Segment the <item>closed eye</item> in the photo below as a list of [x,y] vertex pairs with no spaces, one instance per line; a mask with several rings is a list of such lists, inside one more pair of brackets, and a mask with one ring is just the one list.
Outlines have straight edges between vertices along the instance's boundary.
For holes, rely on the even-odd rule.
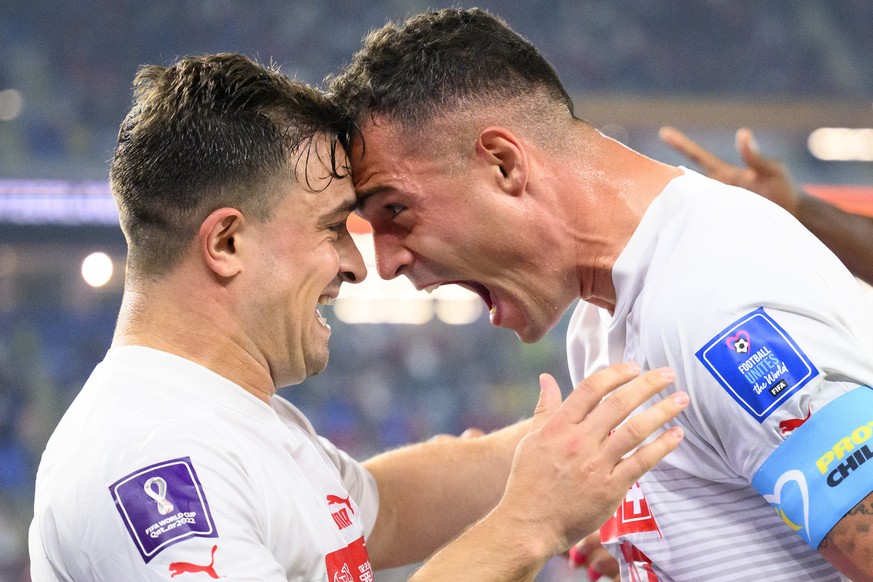
[[337,233],[342,233],[346,228],[346,220],[345,220],[332,224],[327,227],[330,231]]
[[395,217],[406,209],[405,205],[399,204],[385,204],[384,209],[388,211],[392,217]]

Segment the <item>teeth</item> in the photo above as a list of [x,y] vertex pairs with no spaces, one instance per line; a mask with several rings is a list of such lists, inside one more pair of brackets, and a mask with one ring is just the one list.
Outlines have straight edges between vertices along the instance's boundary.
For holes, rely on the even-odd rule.
[[334,303],[335,299],[334,297],[326,296],[320,296],[318,300],[318,304],[321,305],[331,305]]
[[429,294],[431,294],[439,288],[440,286],[439,284],[435,284],[422,289],[425,291]]
[[330,329],[330,325],[327,322],[326,318],[323,317],[317,309],[316,308],[315,313],[316,317],[320,324],[327,328],[328,329]]

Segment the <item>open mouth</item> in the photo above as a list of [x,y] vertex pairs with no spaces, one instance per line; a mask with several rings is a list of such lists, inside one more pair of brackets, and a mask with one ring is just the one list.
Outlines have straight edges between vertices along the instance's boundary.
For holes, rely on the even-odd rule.
[[[331,296],[323,295],[318,298],[317,305],[332,305],[336,298]],[[317,307],[316,307],[314,311],[317,319],[320,324],[329,330],[330,326],[327,322],[326,318],[323,317]]]
[[435,284],[422,288],[429,293],[433,293],[438,287],[445,285],[458,285],[478,295],[486,305],[490,312],[494,306],[494,300],[489,290],[483,285],[474,281],[447,281],[447,282]]

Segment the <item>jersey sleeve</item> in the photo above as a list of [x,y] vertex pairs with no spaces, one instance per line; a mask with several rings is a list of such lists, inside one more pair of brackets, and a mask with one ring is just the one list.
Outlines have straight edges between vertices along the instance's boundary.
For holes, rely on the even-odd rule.
[[[836,486],[842,503],[833,506],[829,499],[837,492],[825,483],[830,473],[866,445],[867,429],[858,429],[873,419],[873,406],[867,386],[873,385],[873,318],[870,301],[841,264],[801,227],[763,206],[751,209],[745,232],[718,231],[719,225],[710,223],[712,246],[695,251],[709,262],[692,278],[687,271],[688,262],[677,256],[674,268],[655,284],[645,312],[652,314],[641,326],[650,366],[671,365],[677,372],[677,388],[688,391],[692,403],[683,414],[690,428],[722,466],[721,479],[749,481],[814,548],[846,511],[873,490],[873,471],[863,469]],[[803,491],[797,504],[789,510],[779,502],[791,491]],[[847,415],[854,405],[866,412]],[[744,252],[738,253],[733,244],[741,244]],[[663,309],[654,307],[660,296]]]
[[812,548],[817,549],[832,527],[851,509],[873,490],[873,461],[873,427],[873,388],[862,386],[842,395],[830,402],[795,430],[788,439],[773,451],[754,475],[752,485],[777,512],[786,524],[803,537]]
[[378,486],[374,477],[362,464],[337,447],[325,437],[319,437],[326,454],[336,465],[346,489],[356,502],[361,510],[365,534],[367,538],[373,530],[378,513],[379,505],[379,495]]
[[365,536],[369,536],[374,526],[378,514],[379,498],[378,486],[374,477],[361,463],[337,447],[329,440],[318,435],[311,423],[301,411],[288,401],[281,399],[282,412],[288,417],[315,442],[326,459],[337,468],[344,486],[360,509],[364,526]]
[[148,464],[120,478],[109,486],[109,494],[115,507],[104,525],[119,539],[129,538],[130,542],[122,545],[124,552],[103,554],[95,571],[108,574],[106,580],[116,579],[123,573],[124,580],[163,580],[185,573],[204,573],[210,576],[243,581],[278,581],[286,579],[283,570],[267,546],[259,516],[263,513],[257,505],[256,490],[240,464],[233,462],[233,457],[200,450],[188,456],[168,458],[160,462]]
[[[286,441],[295,452],[290,458],[284,446],[269,448],[257,456],[250,446],[239,446],[221,434],[172,429],[150,445],[149,457],[164,459],[158,463],[136,464],[137,469],[118,478],[107,489],[113,505],[108,522],[115,536],[126,539],[126,554],[105,558],[115,562],[100,571],[125,573],[124,580],[165,580],[183,573],[203,573],[236,581],[283,581],[289,579],[319,579],[334,566],[333,556],[346,557],[349,564],[366,565],[366,552],[363,548],[363,521],[353,500],[349,499],[317,438],[298,434],[277,423],[264,431],[260,440]],[[306,434],[305,427],[294,424]]]

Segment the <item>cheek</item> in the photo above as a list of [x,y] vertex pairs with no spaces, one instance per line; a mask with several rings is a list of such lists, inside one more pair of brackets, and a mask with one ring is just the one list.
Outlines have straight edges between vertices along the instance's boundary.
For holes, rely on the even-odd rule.
[[340,252],[338,248],[331,244],[324,252],[324,258],[320,267],[322,271],[326,273],[329,272],[334,275],[338,272],[340,263]]
[[325,243],[317,248],[308,251],[308,257],[306,263],[309,270],[307,273],[301,273],[302,277],[311,281],[311,285],[320,286],[319,293],[337,274],[340,267],[340,259],[338,251],[331,243]]

